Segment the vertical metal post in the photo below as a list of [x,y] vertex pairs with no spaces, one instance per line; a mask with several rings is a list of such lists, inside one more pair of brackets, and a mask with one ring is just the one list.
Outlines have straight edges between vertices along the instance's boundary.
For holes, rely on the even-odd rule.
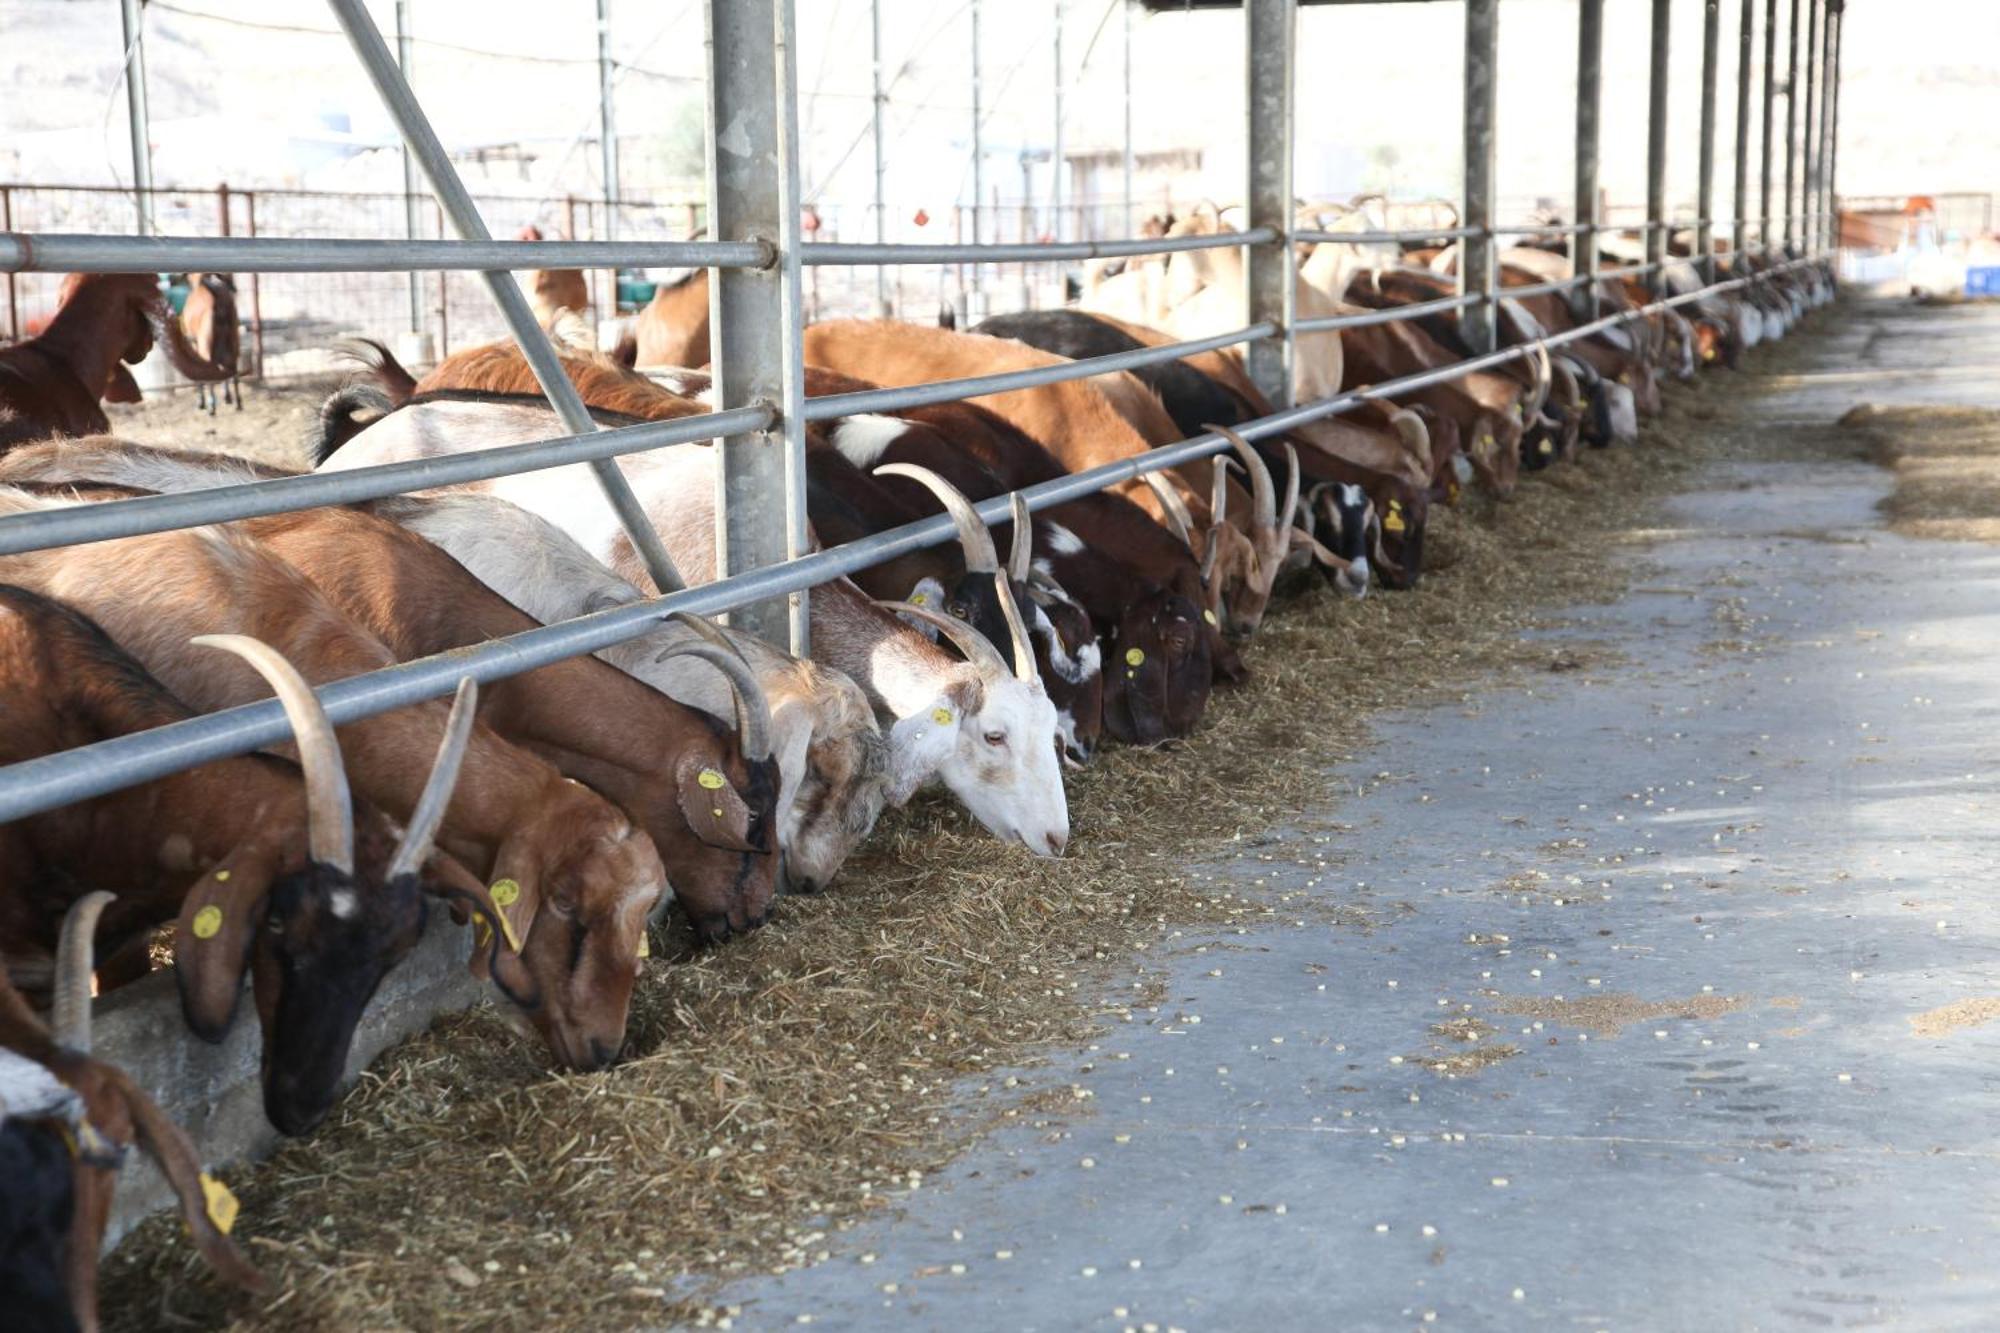
[[[972,163],[971,245],[981,244],[984,237],[981,223],[984,192],[984,167],[980,24],[980,0],[969,0],[971,83],[971,149]],[[970,265],[967,317],[976,321],[975,306],[982,306],[982,272],[979,263]]]
[[230,188],[225,181],[217,186],[217,211],[218,235],[224,237],[231,236],[231,217]]
[[1736,267],[1747,250],[1748,214],[1747,206],[1751,77],[1751,63],[1753,55],[1754,0],[1739,0],[1740,22],[1738,57],[1733,195],[1732,266],[1740,277],[1742,270]]
[[1053,0],[1053,62],[1054,80],[1053,103],[1053,144],[1051,157],[1052,185],[1051,197],[1053,222],[1051,233],[1056,242],[1068,239],[1064,219],[1065,195],[1064,125],[1063,0]]
[[1282,336],[1249,344],[1247,370],[1259,389],[1280,408],[1292,405],[1293,396],[1295,276],[1291,229],[1293,161],[1292,121],[1295,67],[1296,0],[1245,0],[1247,142],[1249,227],[1273,227],[1278,234],[1273,242],[1248,247],[1248,321],[1277,323]]
[[1459,243],[1459,295],[1480,294],[1486,299],[1461,311],[1460,327],[1473,353],[1491,352],[1496,345],[1495,240],[1490,231],[1494,218],[1497,45],[1497,0],[1466,0],[1463,81],[1463,152],[1460,224],[1479,230]]
[[[254,272],[250,275],[251,311],[251,324],[253,344],[254,376],[261,380],[265,371],[264,328],[261,315],[261,292],[260,275]],[[258,235],[255,191],[244,192],[246,208],[246,232],[249,237],[254,238]]]
[[152,235],[155,231],[153,212],[153,186],[141,0],[121,0],[121,25],[125,45],[123,59],[138,235]]
[[[1841,39],[1844,32],[1844,3],[1834,8],[1832,16],[1834,23],[1831,45],[1831,61],[1826,90],[1828,99],[1827,136],[1823,171],[1827,196],[1828,230],[1828,249],[1836,252],[1840,246],[1839,208],[1836,176],[1841,79]],[[1983,223],[1983,230],[1991,232],[1990,213]],[[1991,208],[1991,196],[1987,197],[1987,208]]]
[[[410,239],[419,238],[421,225],[417,167],[406,145],[400,149],[402,170],[406,236]],[[412,76],[413,40],[409,0],[396,0],[395,15],[398,63],[406,83]],[[422,275],[413,271],[407,275],[409,331],[414,335],[424,329]]]
[[[460,236],[470,240],[490,240],[488,230],[421,107],[397,67],[367,11],[366,0],[329,0],[329,5],[405,141],[422,166],[441,207]],[[599,429],[564,371],[552,343],[538,324],[517,281],[509,271],[498,270],[481,275],[546,396],[568,430],[579,435]],[[667,552],[614,460],[601,460],[591,465],[627,536],[662,592],[678,590],[684,586]]]
[[1574,183],[1574,221],[1581,229],[1572,240],[1572,262],[1575,275],[1591,279],[1570,290],[1570,303],[1577,319],[1586,322],[1597,318],[1596,274],[1598,269],[1599,186],[1603,0],[1579,0],[1577,99],[1575,116]]
[[1664,275],[1661,267],[1667,253],[1668,236],[1666,194],[1668,81],[1670,61],[1671,0],[1652,0],[1647,161],[1647,184],[1646,261],[1651,267],[1645,276],[1648,289],[1657,295],[1662,290]]
[[[720,410],[766,401],[781,414],[767,430],[723,439],[716,499],[717,571],[724,577],[783,562],[806,552],[806,517],[800,241],[793,0],[709,0],[708,9],[708,183],[711,234],[717,239],[759,239],[774,245],[778,262],[765,269],[722,269],[711,278],[711,316],[715,406]],[[797,593],[730,612],[730,622],[803,655],[809,650],[806,594]]]
[[597,57],[599,80],[601,159],[601,173],[606,205],[604,238],[615,241],[619,228],[620,173],[615,111],[615,68],[611,51],[611,0],[597,0]]
[[1704,0],[1704,36],[1701,93],[1697,218],[1693,252],[1703,281],[1710,284],[1716,279],[1713,240],[1713,218],[1717,77],[1720,13],[1720,0]]
[[1777,12],[1777,0],[1766,0],[1763,75],[1763,104],[1761,154],[1759,250],[1767,255],[1770,250],[1773,225],[1772,188],[1774,129]]
[[[883,78],[881,0],[871,0],[872,106],[871,116],[874,180],[874,238],[877,245],[886,243],[886,200],[885,183],[886,161],[884,120],[886,112],[886,95]],[[887,288],[888,267],[879,265],[875,269],[875,309],[877,317],[887,319],[890,311]]]
[[1800,161],[1798,175],[1798,244],[1808,255],[1819,247],[1814,234],[1820,225],[1820,145],[1818,141],[1818,104],[1813,100],[1818,92],[1818,73],[1820,69],[1820,0],[1806,0],[1806,112],[1798,124]]
[[1799,0],[1791,0],[1790,12],[1789,62],[1786,86],[1784,212],[1783,241],[1787,257],[1794,255],[1796,208],[1795,179],[1796,175],[1799,50]]
[[1133,95],[1132,28],[1132,3],[1123,3],[1122,57],[1123,61],[1123,151],[1122,160],[1123,182],[1122,190],[1124,223],[1117,235],[1123,237],[1135,236],[1137,224],[1134,217],[1134,149],[1132,107]]
[[[11,340],[18,342],[21,338],[16,275],[11,269],[7,275],[7,296],[9,319],[9,335]],[[11,232],[13,227],[11,187],[0,185],[0,232]]]

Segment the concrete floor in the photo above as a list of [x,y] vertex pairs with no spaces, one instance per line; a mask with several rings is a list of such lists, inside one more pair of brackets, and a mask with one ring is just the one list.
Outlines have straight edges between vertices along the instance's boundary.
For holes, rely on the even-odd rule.
[[[1858,462],[1740,465],[1673,501],[1647,573],[1619,604],[1580,610],[1557,638],[1593,641],[1620,656],[1517,692],[1382,719],[1378,746],[1338,777],[1367,791],[1337,804],[1344,861],[1331,873],[1307,865],[1326,848],[1289,831],[1210,869],[1373,908],[1378,929],[1278,926],[1244,935],[1191,933],[1160,952],[1171,980],[1163,1003],[1025,1076],[1089,1092],[1073,1113],[992,1135],[888,1218],[837,1236],[819,1267],[727,1287],[737,1328],[1005,1329],[1760,1328],[2000,1326],[2000,1021],[1978,1026],[1979,1000],[2000,1017],[1995,798],[2000,772],[2000,549],[1908,542],[1882,531],[1874,509],[1887,475]],[[1823,368],[1782,382],[1778,415],[1829,422],[1854,400],[1976,400],[1991,387],[1957,368],[2000,359],[2000,314],[1874,313],[1825,338]],[[1466,1045],[1431,1029],[1468,1018],[1493,1028]],[[1429,1063],[1472,1050],[1483,1065],[1447,1077]]]

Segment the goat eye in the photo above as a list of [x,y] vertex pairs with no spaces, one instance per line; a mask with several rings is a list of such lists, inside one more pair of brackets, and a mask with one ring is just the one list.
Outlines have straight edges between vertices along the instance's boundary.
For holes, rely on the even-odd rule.
[[986,743],[993,746],[1000,746],[1006,743],[1006,733],[1002,731],[986,731],[983,737]]

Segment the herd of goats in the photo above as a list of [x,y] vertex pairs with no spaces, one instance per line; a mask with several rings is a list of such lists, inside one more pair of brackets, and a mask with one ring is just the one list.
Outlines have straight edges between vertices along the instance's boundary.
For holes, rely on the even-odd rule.
[[[266,1116],[286,1134],[309,1132],[336,1103],[356,1028],[384,976],[416,946],[434,904],[472,925],[472,966],[562,1068],[596,1070],[618,1058],[651,925],[675,902],[703,943],[756,929],[780,893],[824,890],[884,810],[936,781],[1000,841],[1059,857],[1069,834],[1063,771],[1089,762],[1103,738],[1149,746],[1197,728],[1214,685],[1245,678],[1240,650],[1286,579],[1322,577],[1350,596],[1418,581],[1428,512],[1473,485],[1504,498],[1522,472],[1635,438],[1639,419],[1660,409],[1659,384],[1778,336],[1833,292],[1826,269],[1720,252],[1717,275],[1761,279],[1548,347],[1579,322],[1557,281],[1572,272],[1562,241],[1528,242],[1499,253],[1498,335],[1520,358],[1249,442],[1233,428],[1273,412],[1234,349],[956,403],[840,416],[808,430],[809,512],[816,542],[831,546],[947,511],[959,542],[907,554],[812,589],[810,659],[687,614],[602,651],[333,728],[314,686],[652,597],[647,572],[583,464],[410,495],[0,557],[0,765],[22,761],[277,695],[297,744],[225,760],[0,826],[0,1286],[13,1327],[95,1326],[95,1267],[118,1166],[134,1141],[164,1168],[200,1252],[225,1279],[254,1289],[261,1279],[227,1236],[235,1205],[177,1129],[120,1070],[90,1058],[91,996],[158,968],[167,937],[187,1028],[213,1043],[232,1026],[247,976],[261,1034]],[[195,274],[202,300],[175,316],[152,275],[74,275],[42,334],[0,351],[0,516],[525,443],[566,434],[513,343],[460,350],[417,379],[375,343],[351,346],[361,372],[326,401],[292,471],[224,453],[145,447],[116,438],[99,403],[138,397],[127,371],[160,341],[179,372],[205,386],[234,378],[237,356],[229,279]],[[1246,306],[1242,250],[1228,246],[1092,267],[1079,306],[998,317],[970,331],[848,319],[805,329],[806,392],[819,397],[1023,369],[1234,330]],[[535,273],[534,302],[587,406],[608,426],[710,411],[707,273],[659,289],[615,355],[596,351],[579,272]],[[1300,402],[1452,364],[1470,355],[1453,310],[1298,336],[1292,374]],[[1301,318],[1436,302],[1455,293],[1457,250],[1361,242],[1301,247],[1296,307]],[[716,580],[715,448],[694,443],[620,458],[626,477],[688,583]],[[1208,431],[1227,436],[1230,452],[1128,482],[988,528],[973,504]],[[1648,287],[1627,272],[1594,283],[1604,314],[1704,288],[1694,262],[1672,258]],[[1338,230],[1382,225],[1374,211],[1301,219]],[[1206,213],[1174,224],[1173,235],[1227,230]],[[1604,264],[1631,257],[1629,240],[1605,236]]]

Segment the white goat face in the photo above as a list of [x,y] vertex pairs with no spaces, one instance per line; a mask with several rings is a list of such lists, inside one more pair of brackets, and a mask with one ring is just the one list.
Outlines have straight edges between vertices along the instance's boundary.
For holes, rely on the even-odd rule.
[[895,725],[891,742],[898,779],[891,785],[905,796],[926,777],[935,773],[980,823],[1004,841],[1019,841],[1038,856],[1060,856],[1069,833],[1066,795],[1062,779],[1057,712],[1040,686],[1009,677],[980,679],[967,667],[964,677],[936,699],[928,712],[902,719]]

